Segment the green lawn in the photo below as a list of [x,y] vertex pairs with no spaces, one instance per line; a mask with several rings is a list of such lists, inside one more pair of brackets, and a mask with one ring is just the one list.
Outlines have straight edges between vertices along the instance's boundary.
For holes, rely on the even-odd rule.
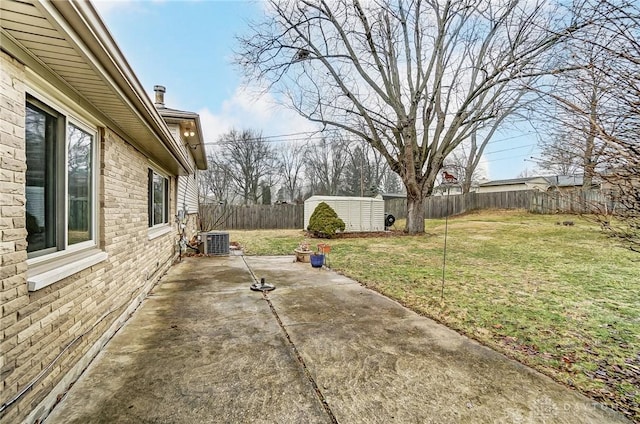
[[[441,303],[445,220],[426,220],[426,235],[410,237],[399,232],[390,237],[347,238],[331,240],[330,264],[332,268],[402,303],[417,312],[435,319],[551,376],[557,380],[640,421],[640,255],[625,249],[603,234],[598,226],[575,216],[559,215],[535,215],[522,212],[487,211],[448,219],[448,229],[444,299]],[[230,240],[240,242],[248,255],[273,255],[290,254],[305,237],[303,231],[289,230],[231,231]],[[567,220],[574,221],[574,226],[556,225]],[[312,246],[323,241],[309,239]]]

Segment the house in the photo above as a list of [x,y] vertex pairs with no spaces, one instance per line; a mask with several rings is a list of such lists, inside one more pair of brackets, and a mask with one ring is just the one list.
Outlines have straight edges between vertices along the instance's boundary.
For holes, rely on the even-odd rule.
[[481,193],[501,192],[510,191],[528,190],[549,191],[559,190],[564,191],[582,188],[583,182],[583,178],[580,174],[576,176],[537,176],[512,179],[496,180],[484,182],[478,185],[476,192]]
[[501,192],[508,191],[531,190],[536,190],[545,191],[549,186],[548,181],[543,177],[526,177],[522,178],[510,179],[487,181],[479,184],[477,191],[479,193]]
[[[568,191],[578,189],[582,189],[584,184],[584,179],[583,175],[558,175],[554,176],[547,176],[545,177],[549,183],[549,187],[546,191]],[[597,189],[601,186],[600,182],[601,178],[599,176],[595,176],[592,183],[590,188]]]
[[198,115],[154,106],[91,3],[78,0],[1,0],[0,5],[0,269],[0,422],[39,422],[140,303],[177,256],[178,234],[184,223],[186,232],[194,233],[196,206],[192,198],[196,171],[207,167]]
[[458,195],[463,194],[462,190],[462,186],[459,184],[442,184],[440,185],[434,186],[431,196],[437,196]]

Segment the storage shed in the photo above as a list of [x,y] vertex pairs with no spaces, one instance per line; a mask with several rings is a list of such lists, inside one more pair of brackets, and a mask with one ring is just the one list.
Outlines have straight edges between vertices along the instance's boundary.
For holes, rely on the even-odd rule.
[[335,210],[337,214],[345,223],[345,232],[361,232],[384,231],[384,200],[381,198],[359,197],[327,196],[312,196],[304,202],[304,230],[308,225],[310,217],[319,203],[325,202]]

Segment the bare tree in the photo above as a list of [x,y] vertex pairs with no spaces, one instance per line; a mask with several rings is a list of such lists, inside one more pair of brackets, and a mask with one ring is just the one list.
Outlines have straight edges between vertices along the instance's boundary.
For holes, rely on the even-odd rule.
[[[619,119],[617,115],[618,92],[616,87],[612,86],[608,76],[603,71],[611,56],[598,46],[578,38],[567,43],[563,53],[565,61],[572,70],[554,76],[555,82],[551,87],[553,96],[546,97],[551,100],[550,104],[542,108],[544,120],[553,126],[541,144],[542,159],[538,165],[542,168],[567,175],[575,173],[583,174],[583,188],[592,187],[597,168],[601,164],[607,145],[598,135],[598,127],[613,135],[618,129]],[[592,27],[590,39],[612,38],[606,26]],[[567,103],[576,106],[579,110],[566,107]]]
[[[640,6],[635,2],[599,0],[593,0],[591,17],[600,23],[596,38],[591,31],[583,34],[572,34],[572,46],[576,51],[573,56],[576,61],[580,58],[594,58],[594,51],[599,60],[585,60],[581,69],[576,74],[584,84],[577,80],[575,84],[588,90],[583,97],[567,96],[555,91],[544,93],[557,104],[563,113],[558,115],[563,126],[587,140],[586,146],[598,154],[602,165],[600,169],[590,153],[585,154],[585,175],[592,172],[603,180],[603,187],[610,189],[613,194],[615,221],[604,215],[599,217],[605,229],[622,240],[632,249],[640,252]],[[608,207],[603,213],[613,212]],[[584,75],[590,78],[585,81]]]
[[260,183],[266,183],[270,188],[276,171],[275,156],[272,148],[259,132],[252,130],[244,130],[240,131],[234,129],[221,136],[219,142],[223,146],[221,157],[236,191],[242,198],[244,204],[257,204],[261,194]]
[[536,173],[532,170],[528,168],[524,168],[517,176],[517,178],[527,178],[536,176]]
[[340,137],[335,137],[330,139],[323,138],[317,143],[311,143],[306,146],[304,159],[305,165],[305,173],[311,194],[338,195],[343,188],[344,178],[343,172],[345,167],[348,156],[347,152],[348,146],[348,141]]
[[208,168],[205,170],[198,171],[199,196],[200,212],[200,230],[207,231],[218,228],[223,224],[230,212],[228,206],[234,202],[235,194],[230,172],[224,161],[220,157],[219,152],[212,151],[207,156],[208,164]]
[[543,138],[539,144],[541,151],[540,159],[536,161],[539,169],[543,171],[547,171],[557,175],[570,175],[583,174],[582,167],[583,164],[582,153],[578,147],[585,142],[582,135],[573,131],[560,128],[549,134],[542,135]]
[[293,202],[301,197],[302,183],[304,164],[305,145],[299,143],[291,142],[282,146],[278,152],[279,169],[283,180],[283,184],[288,200]]
[[477,184],[481,179],[486,177],[484,170],[479,168],[480,161],[485,148],[488,143],[493,132],[489,135],[483,137],[482,142],[478,143],[476,133],[471,134],[468,141],[462,143],[445,159],[444,168],[453,171],[455,176],[460,184],[463,193],[469,193],[473,184]]
[[616,88],[614,96],[618,100],[615,109],[607,111],[616,124],[614,128],[598,125],[594,126],[599,138],[606,142],[607,148],[604,154],[608,159],[608,168],[599,174],[601,178],[612,187],[617,203],[616,222],[603,221],[605,228],[614,236],[622,240],[634,251],[640,252],[640,6],[637,2],[619,3],[606,1],[606,5],[611,9],[603,11],[603,16],[607,21],[609,30],[613,35],[613,40],[606,45],[602,45],[602,39],[596,45],[605,48],[611,59],[604,63],[602,70],[608,78],[608,85]]
[[228,168],[225,163],[216,152],[210,152],[207,156],[207,160],[209,165],[207,169],[199,172],[198,176],[199,190],[201,201],[211,202],[222,204],[233,203],[235,195],[232,188],[232,179]]
[[411,233],[424,233],[424,198],[430,195],[445,158],[479,127],[499,119],[515,107],[522,88],[550,70],[553,59],[552,48],[583,27],[581,23],[566,19],[559,2],[540,0],[515,0],[500,2],[489,0],[467,1],[381,0],[373,3],[356,0],[268,0],[270,8],[262,22],[253,24],[250,34],[241,38],[237,62],[242,65],[248,78],[265,81],[283,96],[284,101],[309,120],[346,131],[366,141],[381,153],[393,171],[399,174],[406,188],[408,212],[406,230]]

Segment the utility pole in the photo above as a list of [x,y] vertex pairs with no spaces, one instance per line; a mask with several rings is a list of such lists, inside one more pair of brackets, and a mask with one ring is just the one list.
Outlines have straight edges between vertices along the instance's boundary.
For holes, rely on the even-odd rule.
[[363,175],[364,171],[363,166],[364,168],[364,143],[362,143],[361,151],[360,166],[360,197],[364,197],[364,187],[363,189],[364,181],[364,177]]

